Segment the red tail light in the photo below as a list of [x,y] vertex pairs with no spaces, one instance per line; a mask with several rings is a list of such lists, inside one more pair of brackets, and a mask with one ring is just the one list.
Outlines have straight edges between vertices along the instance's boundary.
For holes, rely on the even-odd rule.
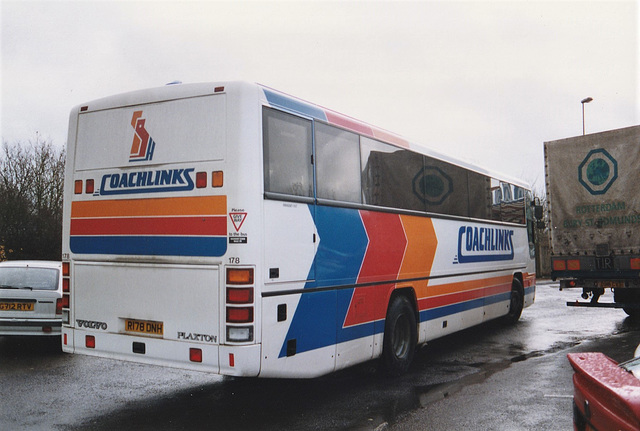
[[228,323],[249,323],[253,322],[253,307],[227,307],[226,315]]
[[248,304],[253,303],[253,298],[254,296],[252,287],[244,288],[233,288],[229,287],[227,290],[227,303],[236,304]]
[[71,288],[70,275],[70,262],[66,261],[67,262],[62,262],[62,273],[63,277],[62,282],[62,287],[63,293],[62,298],[57,300],[56,305],[56,314],[62,314],[62,324],[70,324],[70,292]]
[[85,346],[88,348],[95,348],[96,345],[95,340],[95,336],[89,335],[87,335],[85,339]]
[[570,270],[580,270],[580,260],[577,259],[567,260],[567,268]]
[[205,172],[197,172],[196,175],[196,187],[199,188],[205,188],[207,185],[207,173]]
[[201,363],[203,359],[202,350],[197,348],[190,348],[189,353],[189,357],[191,362],[196,362]]
[[226,341],[233,343],[247,343],[254,340],[255,311],[255,302],[254,268],[242,267],[227,267],[226,272],[226,291],[225,295],[226,311]]

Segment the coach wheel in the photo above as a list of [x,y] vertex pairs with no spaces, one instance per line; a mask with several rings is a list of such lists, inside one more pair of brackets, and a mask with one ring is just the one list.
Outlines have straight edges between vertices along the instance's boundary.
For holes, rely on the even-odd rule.
[[517,278],[513,278],[510,300],[510,306],[508,314],[503,318],[504,323],[509,324],[515,324],[519,319],[521,315],[522,311],[524,307],[524,297],[522,284]]
[[385,325],[382,360],[385,369],[388,374],[396,376],[406,372],[410,365],[414,355],[417,339],[416,317],[413,309],[408,299],[401,295],[394,298],[388,310]]

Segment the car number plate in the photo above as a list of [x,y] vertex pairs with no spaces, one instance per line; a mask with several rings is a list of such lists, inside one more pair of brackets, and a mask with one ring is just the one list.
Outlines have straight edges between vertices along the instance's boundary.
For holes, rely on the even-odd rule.
[[158,336],[163,336],[163,322],[151,321],[132,319],[125,319],[125,330],[128,332],[133,332],[143,334]]
[[598,282],[598,286],[602,288],[624,288],[625,286],[625,282],[623,281],[613,280],[615,281],[602,281]]
[[34,302],[0,302],[0,311],[34,311]]

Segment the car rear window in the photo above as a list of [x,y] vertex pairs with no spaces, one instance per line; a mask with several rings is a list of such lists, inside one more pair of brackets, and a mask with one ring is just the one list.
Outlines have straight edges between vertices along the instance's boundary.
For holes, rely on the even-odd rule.
[[54,268],[15,267],[6,267],[4,266],[0,268],[0,288],[7,289],[20,289],[43,290],[58,290],[59,270]]

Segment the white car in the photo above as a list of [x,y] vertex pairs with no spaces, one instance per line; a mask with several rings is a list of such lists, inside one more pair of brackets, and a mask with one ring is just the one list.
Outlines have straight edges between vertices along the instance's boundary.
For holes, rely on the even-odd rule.
[[0,336],[11,335],[25,335],[61,336],[62,305],[62,262],[48,261],[6,261],[0,263]]

